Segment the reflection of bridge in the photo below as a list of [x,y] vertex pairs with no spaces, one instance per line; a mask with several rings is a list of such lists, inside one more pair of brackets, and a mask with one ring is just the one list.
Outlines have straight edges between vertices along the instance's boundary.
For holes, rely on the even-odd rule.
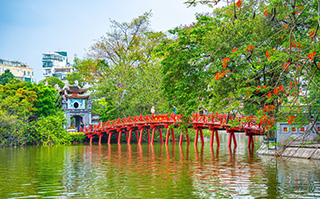
[[[178,127],[181,120],[182,115],[179,115],[173,114],[139,116],[124,118],[97,124],[84,128],[84,131],[87,137],[90,138],[90,144],[92,144],[92,140],[95,136],[99,136],[99,144],[101,144],[101,137],[105,134],[108,138],[108,144],[110,144],[112,134],[116,134],[118,144],[121,144],[121,137],[122,133],[125,133],[127,143],[130,144],[132,135],[132,131],[136,133],[139,146],[142,142],[143,131],[146,130],[148,137],[148,143],[153,145],[156,129],[159,132],[161,144],[163,144],[162,129],[165,128],[167,129],[165,144],[168,145],[171,130],[172,142],[175,143],[174,129],[170,126]],[[248,135],[248,147],[254,147],[253,136],[258,135],[265,135],[265,131],[260,124],[255,123],[252,116],[239,116],[231,117],[230,115],[222,114],[218,114],[200,115],[196,113],[191,116],[189,126],[185,129],[186,133],[186,140],[189,145],[189,141],[188,128],[196,129],[195,138],[195,145],[197,145],[198,135],[200,134],[202,145],[204,145],[203,129],[209,129],[211,132],[211,137],[210,146],[213,146],[214,136],[215,135],[218,147],[220,144],[218,130],[225,130],[229,135],[228,145],[230,148],[232,140],[233,140],[235,147],[237,144],[235,136],[235,132],[244,132],[247,137]],[[181,131],[180,136],[179,145],[181,145],[183,140],[184,131]],[[150,139],[150,130],[152,130],[152,134]]]

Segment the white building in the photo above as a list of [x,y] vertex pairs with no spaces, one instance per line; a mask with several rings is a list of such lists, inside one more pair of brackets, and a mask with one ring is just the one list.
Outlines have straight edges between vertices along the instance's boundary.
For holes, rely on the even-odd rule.
[[11,73],[15,76],[15,78],[19,79],[22,81],[32,82],[33,80],[33,68],[29,67],[29,66],[18,61],[11,61],[4,59],[0,59],[0,75],[4,73],[5,71],[5,70],[9,69]]
[[66,79],[67,74],[71,73],[74,70],[70,63],[68,61],[67,52],[63,51],[55,51],[57,52],[53,52],[43,53],[42,61],[43,73],[43,74],[45,78],[52,76],[54,76],[62,80]]

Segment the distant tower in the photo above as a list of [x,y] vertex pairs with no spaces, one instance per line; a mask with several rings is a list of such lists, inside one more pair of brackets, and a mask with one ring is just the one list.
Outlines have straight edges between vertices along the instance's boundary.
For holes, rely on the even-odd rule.
[[72,125],[74,125],[77,131],[79,132],[81,123],[85,125],[89,125],[91,122],[91,108],[92,110],[90,95],[85,95],[85,94],[88,89],[89,88],[85,88],[81,89],[78,85],[69,85],[68,87],[64,89],[64,93],[62,103],[62,107],[65,113],[66,118],[67,120],[67,124],[66,129],[67,129]]

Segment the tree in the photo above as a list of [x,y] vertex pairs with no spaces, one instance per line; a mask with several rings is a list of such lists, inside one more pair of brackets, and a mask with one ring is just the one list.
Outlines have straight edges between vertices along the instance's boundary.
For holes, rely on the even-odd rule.
[[[120,23],[112,20],[111,31],[107,33],[103,36],[91,47],[88,59],[77,61],[74,66],[83,80],[91,84],[94,92],[90,95],[99,100],[95,100],[94,104],[100,107],[100,113],[103,118],[107,119],[107,117],[101,114],[112,113],[108,119],[113,119],[119,117],[123,117],[131,115],[150,114],[150,110],[152,106],[156,106],[158,111],[163,111],[164,103],[161,93],[160,83],[162,76],[159,72],[161,66],[158,58],[154,56],[153,50],[165,36],[163,33],[155,32],[151,31],[149,25],[150,12],[147,12],[140,16],[134,19],[129,23]],[[73,77],[77,76],[76,73]]]
[[55,86],[57,85],[61,90],[64,86],[66,84],[62,82],[59,78],[52,76],[50,77],[48,77],[40,81],[40,83],[44,84],[45,85],[49,85],[53,88],[57,87]]
[[69,139],[67,132],[62,128],[65,121],[64,116],[60,108],[56,106],[56,101],[58,93],[55,89],[50,86],[45,86],[41,83],[37,84],[29,82],[12,82],[0,86],[0,128],[1,132],[0,141],[0,146],[17,146],[29,143],[38,144],[47,144],[68,143]]
[[11,73],[9,69],[6,69],[4,73],[0,75],[0,84],[3,85],[7,84],[8,83],[12,80],[15,79],[14,75]]
[[[226,112],[235,111],[248,115],[247,120],[251,118],[250,113],[256,115],[259,122],[270,130],[275,130],[275,116],[278,120],[287,121],[291,123],[305,123],[311,121],[311,117],[297,117],[296,113],[304,112],[297,107],[304,105],[310,107],[310,88],[319,88],[317,82],[319,45],[317,32],[319,27],[317,11],[318,5],[317,1],[270,1],[258,4],[254,1],[238,1],[226,7],[213,9],[213,15],[197,15],[197,22],[190,26],[177,28],[171,31],[173,38],[164,41],[158,50],[159,54],[163,59],[163,84],[164,92],[172,104],[182,106],[181,109],[188,113],[195,111],[198,103],[208,103],[211,111]],[[198,3],[216,3],[216,1],[192,1],[185,2],[191,5]],[[196,92],[191,86],[202,90]],[[278,108],[288,106],[288,109]],[[319,96],[313,94],[313,98]],[[208,99],[201,102],[200,99]],[[316,117],[320,112],[317,111]]]

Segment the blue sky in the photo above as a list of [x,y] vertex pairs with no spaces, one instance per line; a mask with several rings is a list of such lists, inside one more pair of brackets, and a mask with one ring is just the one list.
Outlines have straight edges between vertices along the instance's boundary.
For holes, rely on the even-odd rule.
[[86,53],[95,40],[106,33],[109,29],[110,24],[109,19],[113,19],[120,22],[128,22],[147,11],[152,10],[151,26],[154,31],[165,31],[180,25],[191,24],[195,19],[195,13],[211,12],[212,8],[202,6],[187,8],[183,0],[53,0],[0,0],[0,58],[20,61],[27,64],[34,69],[35,78],[37,82],[43,78],[42,73],[41,60],[43,52],[62,50],[67,51],[69,59],[72,64],[75,54],[80,58],[85,57]]

